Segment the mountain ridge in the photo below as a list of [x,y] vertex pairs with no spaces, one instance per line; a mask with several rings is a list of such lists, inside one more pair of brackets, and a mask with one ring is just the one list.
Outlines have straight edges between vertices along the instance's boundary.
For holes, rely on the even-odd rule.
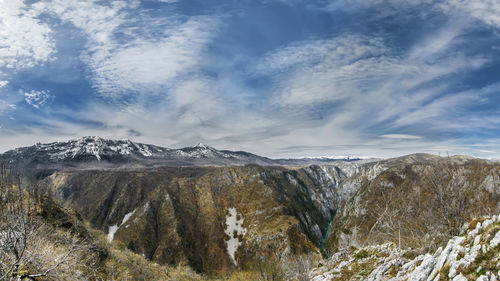
[[106,139],[96,136],[88,136],[63,142],[42,143],[13,149],[0,154],[0,160],[11,166],[26,168],[40,168],[44,169],[51,168],[70,167],[85,168],[94,167],[99,168],[134,167],[183,166],[229,166],[255,164],[265,166],[304,166],[314,164],[326,164],[340,162],[370,162],[376,159],[348,158],[350,157],[340,159],[323,157],[316,158],[282,159],[273,159],[244,151],[219,150],[202,143],[196,145],[176,149],[135,142],[127,139],[119,140]]

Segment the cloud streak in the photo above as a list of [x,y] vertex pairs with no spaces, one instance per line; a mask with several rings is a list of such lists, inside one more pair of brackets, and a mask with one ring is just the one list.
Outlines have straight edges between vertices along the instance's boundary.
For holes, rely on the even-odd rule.
[[443,9],[448,12],[459,12],[463,14],[469,15],[474,18],[487,24],[495,27],[500,29],[500,2],[493,0],[467,0],[469,1],[461,0],[446,0],[442,5]]
[[403,134],[384,134],[386,135],[381,135],[380,137],[388,139],[393,139],[410,140],[418,140],[423,138],[420,136],[411,135]]
[[178,26],[165,30],[163,37],[153,40],[138,39],[112,51],[108,55],[98,59],[94,58],[90,59],[93,71],[95,75],[93,79],[97,88],[102,95],[114,95],[130,91],[137,93],[144,93],[159,92],[163,88],[171,86],[175,79],[194,71],[203,61],[201,53],[206,45],[212,38],[217,28],[217,20],[211,17],[195,17]]
[[[448,26],[422,40],[418,48],[410,49],[406,54],[395,51],[384,45],[383,40],[376,38],[371,40],[350,36],[333,38],[329,41],[323,40],[303,43],[282,49],[272,53],[266,58],[260,68],[269,69],[278,73],[278,90],[274,100],[281,106],[316,107],[326,102],[342,102],[337,109],[339,117],[333,118],[347,124],[366,120],[368,126],[377,124],[374,122],[391,122],[384,127],[395,129],[399,127],[425,122],[433,118],[441,118],[450,111],[446,108],[474,100],[474,95],[453,93],[450,86],[451,81],[462,72],[481,68],[488,61],[481,56],[471,57],[455,49],[456,32],[444,39],[440,35],[447,32]],[[453,57],[439,55],[446,52],[455,52]],[[441,96],[448,91],[447,95]]]

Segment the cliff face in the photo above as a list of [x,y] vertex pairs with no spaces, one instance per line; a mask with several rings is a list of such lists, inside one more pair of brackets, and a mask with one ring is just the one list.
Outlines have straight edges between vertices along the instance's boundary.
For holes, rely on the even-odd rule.
[[339,168],[314,166],[297,169],[289,169],[277,167],[242,166],[238,167],[199,168],[171,168],[137,171],[59,171],[44,179],[44,183],[52,190],[55,196],[76,210],[95,227],[107,232],[109,241],[115,241],[153,261],[174,264],[187,262],[196,269],[205,272],[223,271],[237,266],[241,268],[249,267],[257,258],[284,258],[297,254],[308,253],[319,254],[318,249],[341,200],[338,191],[346,176]]

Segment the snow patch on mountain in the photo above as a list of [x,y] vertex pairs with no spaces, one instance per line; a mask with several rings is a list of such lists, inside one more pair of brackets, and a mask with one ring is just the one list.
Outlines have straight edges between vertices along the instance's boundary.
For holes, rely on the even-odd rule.
[[54,161],[64,161],[80,159],[83,158],[89,160],[91,159],[87,157],[95,158],[95,160],[100,161],[104,158],[129,156],[148,157],[152,157],[164,150],[151,145],[135,143],[129,140],[109,140],[103,139],[97,136],[90,136],[71,140],[65,142],[57,142],[45,144],[38,143],[35,146],[18,148],[5,154],[10,154],[18,158],[27,158],[35,155]]
[[240,240],[240,236],[244,236],[247,232],[247,229],[243,227],[243,222],[244,220],[242,216],[238,214],[236,209],[233,207],[228,209],[228,215],[226,218],[226,226],[225,233],[230,237],[228,241],[226,241],[227,245],[227,250],[228,254],[233,262],[236,267],[237,263],[235,256],[235,254],[238,248],[242,243]]
[[123,218],[121,223],[118,225],[113,225],[108,228],[108,234],[107,238],[109,242],[113,241],[115,233],[117,232],[119,228],[123,225],[135,214],[136,210],[136,209],[131,212],[126,214]]
[[136,211],[137,210],[133,210],[132,212],[126,214],[123,219],[120,225],[120,226],[125,224],[134,214]]
[[135,167],[145,166],[178,165],[221,166],[255,164],[264,166],[271,165],[289,165],[302,166],[315,164],[345,166],[347,175],[357,170],[358,165],[373,160],[340,160],[324,159],[320,161],[304,159],[271,159],[242,151],[219,150],[202,143],[193,146],[176,149],[165,148],[157,146],[133,142],[129,140],[114,140],[104,139],[97,136],[89,136],[64,142],[56,142],[44,144],[39,143],[33,146],[19,148],[0,154],[0,160],[14,166],[43,167],[54,164],[58,167],[68,163],[80,165],[84,168],[90,167],[94,164],[100,167],[114,165],[119,166],[131,164]]
[[108,230],[107,240],[110,242],[112,242],[114,238],[114,236],[116,232],[119,228],[119,226],[117,225],[113,225],[109,227]]
[[179,150],[178,151],[180,155],[191,158],[223,158],[227,159],[232,158],[238,159],[237,155],[234,153],[229,153],[222,151],[220,151],[214,148],[209,146],[202,143],[200,143],[196,145],[195,146],[183,148]]

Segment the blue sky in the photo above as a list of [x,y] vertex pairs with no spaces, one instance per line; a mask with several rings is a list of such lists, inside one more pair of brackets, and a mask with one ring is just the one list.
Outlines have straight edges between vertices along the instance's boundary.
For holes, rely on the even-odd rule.
[[0,0],[0,151],[23,145],[95,135],[107,138],[123,138],[175,148],[202,142],[222,149],[245,150],[271,157],[358,155],[388,157],[418,152],[441,154],[464,154],[488,158],[500,158],[500,3],[496,0],[361,0],[313,1],[291,0],[212,0],[143,0],[87,1],[67,0]]

